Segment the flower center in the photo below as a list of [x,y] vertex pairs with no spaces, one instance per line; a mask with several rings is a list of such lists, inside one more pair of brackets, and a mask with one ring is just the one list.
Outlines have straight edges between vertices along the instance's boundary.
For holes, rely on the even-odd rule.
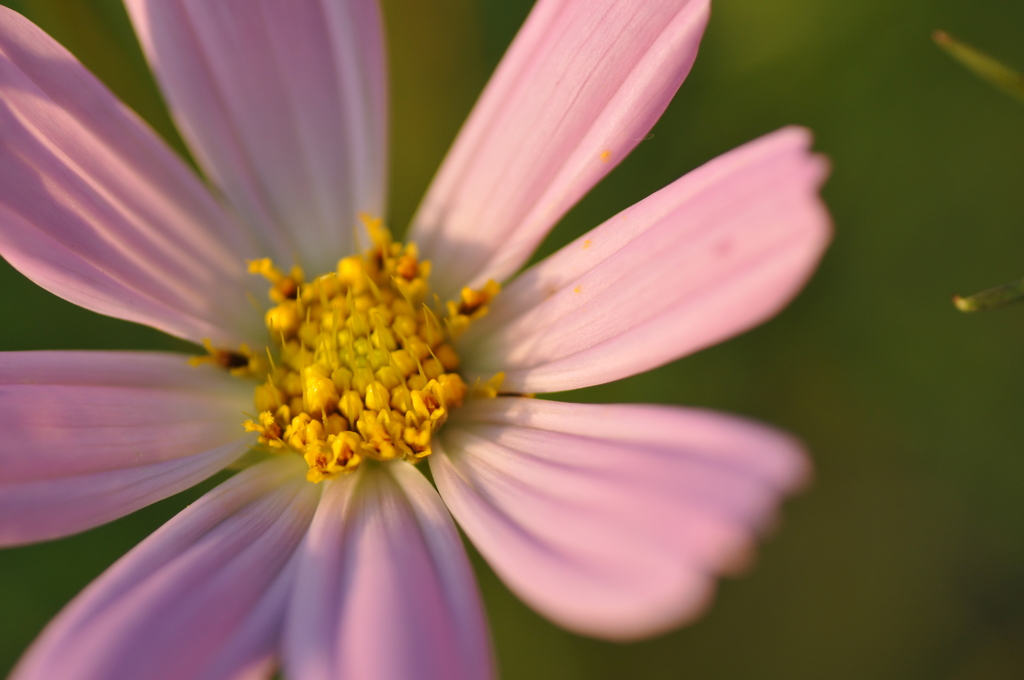
[[[431,454],[431,436],[446,420],[450,410],[461,405],[470,390],[458,374],[459,358],[452,343],[473,320],[487,313],[487,304],[500,289],[492,280],[480,291],[464,288],[459,301],[442,306],[429,288],[430,261],[420,261],[415,244],[396,243],[379,221],[365,219],[373,244],[364,254],[340,259],[337,270],[307,282],[300,267],[284,273],[268,259],[249,262],[249,272],[264,276],[271,284],[269,295],[274,305],[265,316],[271,342],[264,357],[243,347],[241,354],[212,351],[210,359],[237,373],[266,379],[254,389],[258,418],[244,422],[245,430],[259,432],[258,442],[274,452],[299,452],[310,467],[306,478],[314,483],[356,470],[364,459],[417,461]],[[474,386],[473,396],[495,396],[504,376],[500,373],[486,383]]]

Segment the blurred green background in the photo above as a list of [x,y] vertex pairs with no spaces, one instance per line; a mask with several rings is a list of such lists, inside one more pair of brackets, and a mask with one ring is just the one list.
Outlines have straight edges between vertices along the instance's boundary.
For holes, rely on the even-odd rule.
[[[930,43],[930,32],[940,27],[1023,69],[1024,3],[968,0],[715,0],[712,19],[694,70],[649,139],[568,216],[543,247],[548,252],[721,152],[788,123],[808,125],[835,167],[824,194],[836,221],[836,239],[813,282],[781,316],[746,335],[643,376],[571,396],[585,400],[663,402],[705,406],[746,414],[784,427],[807,440],[818,468],[814,486],[787,505],[782,526],[748,576],[724,582],[715,609],[698,624],[631,646],[608,644],[562,632],[520,604],[474,554],[505,680],[559,678],[948,678],[957,680],[1024,677],[1024,315],[1024,306],[976,316],[959,315],[950,304],[951,293],[968,293],[1024,275],[1024,108],[968,74]],[[386,0],[393,79],[392,224],[401,231],[473,101],[531,6],[530,0]],[[104,568],[213,482],[112,524],[62,541],[0,552],[0,672],[6,672],[48,619]],[[48,30],[181,151],[118,0],[2,0]],[[0,261],[0,350],[184,347],[154,331],[91,314],[44,293]]]

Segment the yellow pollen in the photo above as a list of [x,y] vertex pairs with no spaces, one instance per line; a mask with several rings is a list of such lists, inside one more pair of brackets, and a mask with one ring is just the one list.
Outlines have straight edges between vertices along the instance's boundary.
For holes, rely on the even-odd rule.
[[458,299],[438,309],[428,284],[431,263],[420,260],[415,244],[395,243],[379,220],[364,220],[373,242],[364,254],[340,259],[336,270],[307,283],[299,266],[286,273],[267,258],[249,262],[249,271],[270,281],[269,297],[274,304],[264,317],[272,345],[266,352],[227,352],[207,346],[210,356],[195,361],[216,363],[236,374],[258,378],[254,396],[258,418],[244,422],[245,430],[259,433],[258,442],[270,451],[301,454],[309,467],[307,478],[314,483],[355,471],[364,459],[417,461],[431,454],[431,437],[468,395],[477,398],[496,397],[504,377],[501,373],[470,391],[457,372],[461,362],[452,342],[475,320],[488,313],[488,304],[501,289],[493,280],[479,290],[464,288]]

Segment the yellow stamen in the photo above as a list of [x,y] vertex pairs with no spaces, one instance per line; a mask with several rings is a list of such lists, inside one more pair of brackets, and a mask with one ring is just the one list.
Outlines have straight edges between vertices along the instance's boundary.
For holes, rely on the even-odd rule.
[[[264,379],[253,392],[258,418],[244,422],[245,430],[259,433],[258,442],[272,451],[300,453],[310,468],[306,478],[315,483],[355,471],[364,459],[418,461],[431,454],[431,437],[471,392],[456,371],[461,363],[453,342],[473,321],[484,315],[501,286],[491,280],[480,290],[462,289],[459,300],[446,304],[443,314],[426,303],[436,300],[429,288],[430,263],[420,260],[416,245],[395,243],[381,221],[361,216],[373,243],[363,255],[340,259],[336,271],[307,282],[299,266],[285,274],[268,259],[249,261],[249,271],[270,281],[269,297],[275,304],[264,316],[274,350],[227,352],[207,346],[210,355],[193,361],[214,363],[240,374]],[[474,398],[496,396],[504,376],[499,374],[471,391]]]

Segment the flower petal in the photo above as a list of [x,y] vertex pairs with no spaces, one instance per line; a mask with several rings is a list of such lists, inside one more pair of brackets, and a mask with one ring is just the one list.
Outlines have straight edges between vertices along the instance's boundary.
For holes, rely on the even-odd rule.
[[223,680],[242,677],[269,677],[294,570],[289,563],[314,514],[320,489],[305,481],[300,458],[284,455],[252,467],[219,486],[186,509],[126,555],[81,594],[45,630],[16,668],[11,680],[106,680],[120,678]]
[[251,407],[251,386],[211,367],[190,367],[183,355],[121,352],[0,352],[0,410],[4,415],[4,433],[0,459],[0,546],[37,541],[81,531],[121,516],[185,489],[218,471],[243,453],[252,436],[242,437],[243,410]]
[[375,0],[275,0],[216,2],[201,0],[126,0],[126,5],[147,56],[179,127],[202,167],[246,219],[262,234],[266,253],[287,265],[298,262],[313,276],[333,270],[339,257],[352,252],[358,212],[383,217],[386,171],[387,92],[381,18]]
[[235,345],[262,330],[245,294],[248,282],[243,259],[257,252],[244,231],[229,217],[184,163],[142,122],[126,108],[66,50],[17,13],[0,6],[0,253],[17,269],[47,290],[93,311],[146,324],[195,342],[206,337],[221,345]]
[[285,672],[296,680],[327,680],[333,678],[373,678],[377,680],[482,680],[494,676],[486,626],[473,575],[455,527],[434,489],[413,466],[400,462],[330,482],[301,551],[299,572],[285,630]]
[[698,410],[636,405],[580,405],[519,398],[501,398],[468,403],[444,429],[429,464],[443,499],[470,539],[510,588],[538,611],[571,630],[610,639],[632,639],[660,632],[699,615],[711,600],[715,575],[735,569],[752,547],[753,539],[769,522],[782,495],[796,487],[807,475],[809,465],[797,442],[775,431],[737,418]]
[[517,271],[560,217],[631,151],[662,114],[692,66],[709,12],[709,0],[661,0],[639,3],[626,0],[540,0],[513,42],[455,142],[418,211],[410,237],[434,263],[433,285],[442,296],[451,296],[463,285],[479,286],[491,278],[501,281]]
[[831,236],[830,219],[816,192],[828,171],[826,161],[809,153],[810,134],[802,128],[786,128],[721,156],[623,212],[520,275],[492,304],[491,313],[472,326],[460,344],[468,380],[505,371],[504,389],[515,392],[552,392],[599,384],[645,371],[743,332],[776,314],[802,287],[817,264]]

